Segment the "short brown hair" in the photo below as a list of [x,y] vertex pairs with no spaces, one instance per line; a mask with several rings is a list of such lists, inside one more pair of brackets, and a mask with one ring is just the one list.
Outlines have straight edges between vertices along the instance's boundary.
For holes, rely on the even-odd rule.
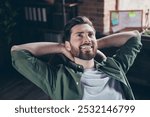
[[70,41],[71,30],[73,26],[81,24],[88,24],[89,25],[95,30],[92,22],[85,16],[78,16],[74,18],[73,18],[65,25],[64,29],[64,33],[63,42],[68,41]]

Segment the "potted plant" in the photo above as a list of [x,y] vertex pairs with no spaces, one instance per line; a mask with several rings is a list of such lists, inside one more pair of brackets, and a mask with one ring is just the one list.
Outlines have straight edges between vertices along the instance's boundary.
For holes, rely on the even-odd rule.
[[10,50],[10,46],[12,41],[12,36],[14,32],[14,29],[16,24],[15,20],[17,13],[15,9],[13,7],[11,3],[11,0],[1,0],[0,3],[0,69],[2,72],[4,68],[5,69],[8,64],[9,59],[10,55],[9,50]]

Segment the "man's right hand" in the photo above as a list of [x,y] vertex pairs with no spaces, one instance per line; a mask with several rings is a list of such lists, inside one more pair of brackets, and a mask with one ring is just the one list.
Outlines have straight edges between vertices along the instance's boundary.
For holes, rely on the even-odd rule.
[[71,51],[68,51],[65,47],[65,45],[62,50],[62,54],[63,54],[72,61],[74,61],[74,58],[70,52]]

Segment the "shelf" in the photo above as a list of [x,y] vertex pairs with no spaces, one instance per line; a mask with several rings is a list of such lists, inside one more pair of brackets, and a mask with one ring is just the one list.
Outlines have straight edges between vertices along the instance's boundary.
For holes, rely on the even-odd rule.
[[[51,39],[52,38],[57,34],[58,35],[62,34],[64,27],[67,22],[68,21],[74,17],[76,17],[78,14],[78,5],[81,4],[77,2],[79,1],[69,2],[71,1],[59,0],[54,2],[54,4],[50,4],[41,0],[27,0],[29,1],[19,2],[18,0],[18,2],[22,9],[20,16],[21,16],[20,19],[22,20],[21,29],[23,33],[20,38],[25,38],[23,37],[30,39],[27,41],[34,40],[37,38],[39,38],[36,40],[46,40],[48,35]],[[27,35],[24,35],[28,30],[31,33]],[[52,32],[53,34],[53,36],[49,36]],[[37,36],[37,32],[38,34],[40,36]],[[44,34],[44,38],[43,36]]]

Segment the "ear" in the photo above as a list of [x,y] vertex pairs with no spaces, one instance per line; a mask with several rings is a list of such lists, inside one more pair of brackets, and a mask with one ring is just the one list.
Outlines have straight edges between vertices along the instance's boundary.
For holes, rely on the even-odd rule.
[[68,51],[72,51],[71,50],[70,42],[69,41],[65,41],[65,47]]

